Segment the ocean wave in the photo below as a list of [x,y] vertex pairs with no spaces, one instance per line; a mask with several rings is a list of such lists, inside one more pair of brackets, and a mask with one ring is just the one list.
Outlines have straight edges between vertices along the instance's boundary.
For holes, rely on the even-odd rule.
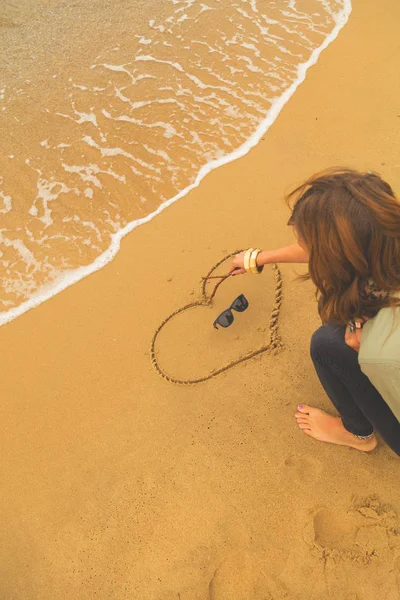
[[324,49],[334,40],[351,13],[350,0],[313,0],[314,12],[303,13],[294,0],[259,2],[252,0],[220,1],[168,0],[169,14],[158,19],[153,14],[145,28],[110,41],[110,46],[96,55],[92,63],[74,68],[66,77],[48,78],[48,94],[42,83],[32,80],[17,89],[9,86],[0,91],[5,126],[2,133],[12,135],[12,151],[2,158],[0,184],[2,223],[0,230],[0,281],[2,288],[0,324],[6,323],[107,264],[119,250],[121,239],[138,226],[148,222],[199,184],[211,170],[245,155],[264,135]]

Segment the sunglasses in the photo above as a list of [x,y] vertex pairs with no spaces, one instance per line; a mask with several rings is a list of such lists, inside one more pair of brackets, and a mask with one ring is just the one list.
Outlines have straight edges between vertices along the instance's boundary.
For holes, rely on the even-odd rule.
[[222,312],[213,323],[214,328],[218,329],[218,325],[225,328],[229,327],[233,323],[234,319],[233,315],[232,310],[239,312],[244,312],[248,308],[249,304],[245,296],[241,293],[232,303],[230,307]]

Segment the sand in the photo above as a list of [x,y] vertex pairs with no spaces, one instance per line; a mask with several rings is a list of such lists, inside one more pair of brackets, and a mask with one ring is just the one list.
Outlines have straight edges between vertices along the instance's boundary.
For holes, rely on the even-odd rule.
[[[173,386],[159,377],[150,362],[149,347],[154,330],[169,313],[200,296],[200,277],[227,253],[250,244],[270,249],[294,241],[286,223],[289,213],[281,198],[287,189],[315,171],[334,164],[379,171],[400,191],[398,28],[400,5],[395,1],[353,0],[353,15],[337,40],[321,56],[263,141],[247,156],[210,174],[193,192],[126,238],[116,259],[105,268],[2,328],[0,338],[2,362],[0,598],[24,600],[119,599],[162,600],[329,600],[398,600],[400,596],[400,527],[399,460],[383,443],[371,455],[315,441],[300,432],[294,418],[295,406],[302,401],[327,409],[330,405],[319,384],[308,355],[309,338],[319,323],[311,285],[293,281],[305,268],[282,264],[284,298],[279,323],[284,347],[279,353],[254,359],[207,382],[193,386]],[[273,274],[267,269],[263,277],[226,283],[215,305],[206,316],[193,313],[193,322],[171,324],[160,345],[160,361],[176,371],[221,365],[234,351],[264,343],[272,296]],[[235,320],[236,334],[211,329],[218,308],[234,298],[237,289],[249,295],[250,309]]]

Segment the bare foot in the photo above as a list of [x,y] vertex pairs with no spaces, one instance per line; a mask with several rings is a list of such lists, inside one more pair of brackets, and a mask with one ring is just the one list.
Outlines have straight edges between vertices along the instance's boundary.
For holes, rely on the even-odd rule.
[[374,450],[377,445],[377,440],[375,436],[367,440],[360,440],[344,428],[341,418],[331,416],[319,409],[304,405],[300,405],[296,417],[297,423],[304,433],[320,441],[328,442],[336,444],[348,446],[367,452]]

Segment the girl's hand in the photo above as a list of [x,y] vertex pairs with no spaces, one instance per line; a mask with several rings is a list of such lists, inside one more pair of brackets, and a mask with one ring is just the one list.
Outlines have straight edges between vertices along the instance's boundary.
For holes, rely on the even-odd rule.
[[246,269],[245,271],[244,266],[243,260],[245,252],[241,252],[234,257],[231,267],[229,271],[232,275],[233,276],[246,273]]

